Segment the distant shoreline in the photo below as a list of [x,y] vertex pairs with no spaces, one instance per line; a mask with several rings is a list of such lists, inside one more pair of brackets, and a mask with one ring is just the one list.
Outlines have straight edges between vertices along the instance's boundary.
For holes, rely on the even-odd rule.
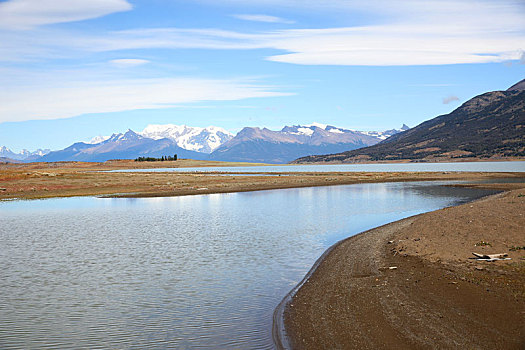
[[427,159],[411,159],[389,160],[378,160],[374,161],[366,160],[356,160],[343,162],[339,161],[317,162],[290,162],[289,165],[306,165],[310,164],[313,165],[336,164],[391,164],[426,163],[454,163],[487,162],[494,162],[521,161],[525,161],[525,158],[519,157],[508,157],[504,158],[438,158],[429,160]]
[[[153,171],[160,167],[189,167],[246,166],[263,164],[211,162],[186,160],[181,160],[174,162],[152,162],[153,164],[143,164],[149,162],[119,161],[110,161],[103,163],[61,162],[0,165],[0,200],[23,199],[36,199],[81,196],[98,196],[128,198],[180,196],[254,191],[364,183],[422,181],[467,181],[510,177],[525,178],[525,172],[516,173],[512,172],[432,172],[428,171],[412,172],[405,171],[379,172],[362,171],[358,172],[303,172],[267,173],[262,166],[260,173],[247,175],[217,176],[221,173],[159,172]],[[141,172],[113,172],[109,170],[145,169]]]
[[174,168],[199,167],[219,167],[242,166],[292,166],[309,164],[313,165],[336,164],[340,165],[349,164],[378,164],[433,163],[459,163],[482,162],[490,162],[525,161],[524,157],[504,157],[482,158],[451,158],[419,159],[381,160],[370,161],[372,160],[354,160],[350,162],[333,161],[327,162],[304,162],[296,163],[292,161],[288,163],[261,163],[255,162],[198,160],[188,159],[180,159],[176,161],[165,161],[137,162],[131,159],[118,159],[101,162],[65,161],[37,162],[24,162],[24,161],[0,157],[0,165],[61,164],[90,164],[94,166],[108,166],[141,168],[161,168],[165,167]]
[[[310,349],[335,348],[371,348],[472,347],[490,347],[519,348],[525,344],[523,317],[525,310],[525,254],[523,250],[512,250],[511,247],[525,247],[522,230],[525,225],[525,182],[519,185],[499,184],[493,188],[508,191],[465,204],[418,215],[390,223],[343,240],[330,247],[314,265],[305,277],[283,300],[275,310],[273,334],[277,348]],[[472,250],[483,254],[506,253],[512,260],[489,263],[479,262],[470,259]]]

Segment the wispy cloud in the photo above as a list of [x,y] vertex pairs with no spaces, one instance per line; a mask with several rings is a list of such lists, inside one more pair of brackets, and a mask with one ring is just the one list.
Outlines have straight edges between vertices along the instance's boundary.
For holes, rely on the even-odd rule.
[[371,66],[429,65],[499,62],[519,58],[517,50],[525,39],[525,33],[492,31],[481,28],[459,29],[438,21],[439,25],[430,23],[414,24],[396,24],[380,26],[339,28],[289,31],[273,43],[275,48],[291,52],[268,57],[272,61],[308,65],[348,65]]
[[36,84],[5,89],[0,96],[0,122],[42,119],[54,119],[63,118],[90,113],[99,113],[143,109],[176,108],[178,104],[193,103],[204,101],[225,101],[291,95],[284,92],[278,92],[275,87],[264,85],[254,81],[244,79],[228,80],[222,80],[183,78],[147,79],[104,81],[66,81],[56,82],[55,87],[50,87],[46,84]]
[[111,64],[117,67],[122,68],[126,68],[138,66],[146,64],[151,62],[149,60],[139,59],[114,59],[109,61]]
[[10,0],[0,3],[0,28],[4,28],[17,30],[22,29],[28,29],[42,25],[77,21],[95,18],[107,15],[111,13],[132,10],[132,5],[125,0],[54,0],[50,1],[36,0]]
[[457,96],[453,95],[449,95],[451,96],[445,97],[443,98],[442,101],[443,104],[448,104],[452,102],[458,101],[460,100]]
[[[376,10],[386,15],[385,23],[352,27],[277,30],[265,32],[251,33],[217,29],[156,28],[124,30],[105,33],[98,35],[62,33],[40,30],[25,37],[18,33],[6,33],[0,38],[4,44],[0,48],[0,60],[17,60],[49,56],[80,55],[84,52],[102,52],[141,49],[203,49],[228,50],[273,49],[281,52],[265,58],[270,61],[305,65],[348,65],[371,66],[434,65],[501,62],[511,60],[520,60],[525,39],[525,7],[512,0],[503,0],[496,2],[482,2],[474,6],[470,0],[453,1],[409,1],[394,5],[387,2],[376,1],[371,3],[382,3],[385,8]],[[240,15],[260,19],[265,18],[269,21],[272,16],[260,17],[264,15]],[[372,5],[366,5],[368,11]]]
[[296,23],[293,21],[282,18],[274,16],[258,14],[237,14],[231,16],[241,20],[250,21],[260,22],[273,23],[284,23],[289,24]]
[[[247,98],[287,95],[276,88],[245,79],[230,80],[163,78],[153,69],[142,74],[155,74],[156,79],[125,79],[129,70],[115,68],[134,67],[147,64],[148,60],[129,57],[133,55],[155,59],[160,55],[157,49],[180,50],[188,49],[229,50],[269,49],[272,56],[260,58],[275,62],[305,65],[351,65],[374,66],[429,65],[500,62],[511,60],[524,61],[523,44],[525,40],[525,7],[517,0],[506,0],[474,2],[470,0],[410,0],[399,2],[380,0],[360,1],[348,0],[306,1],[292,0],[285,2],[290,6],[326,7],[371,13],[375,15],[367,24],[335,28],[295,29],[248,32],[210,28],[143,28],[111,31],[71,32],[61,26],[55,27],[43,25],[96,18],[112,13],[129,10],[133,7],[127,0],[76,0],[73,7],[70,0],[8,0],[0,3],[0,61],[9,62],[0,73],[3,83],[0,87],[0,122],[12,120],[59,118],[82,114],[149,108],[161,108],[188,103],[218,100],[241,100]],[[61,74],[49,68],[49,78],[36,81],[34,76],[48,71],[46,64],[56,67],[68,60],[54,61],[58,58],[81,58],[84,65],[91,64],[118,72],[101,72],[99,78],[78,75],[78,60],[71,69],[75,81],[65,81],[55,78]],[[272,23],[286,23],[283,18],[259,14],[242,14],[234,16],[242,20]],[[29,61],[39,62],[30,74],[19,73],[12,67],[23,67]],[[253,0],[266,5],[280,6],[278,0]],[[458,101],[456,96],[444,98],[443,103]],[[26,85],[17,87],[13,82]]]

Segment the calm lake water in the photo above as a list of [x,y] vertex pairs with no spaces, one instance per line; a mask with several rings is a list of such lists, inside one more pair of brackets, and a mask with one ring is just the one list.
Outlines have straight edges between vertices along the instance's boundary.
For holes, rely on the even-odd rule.
[[463,202],[492,192],[469,189],[440,187],[429,183],[379,183],[167,198],[123,199],[105,199],[89,197],[45,200],[0,202],[0,349],[29,348],[95,348],[259,349],[272,348],[271,326],[273,310],[290,289],[299,282],[315,261],[330,245],[343,238],[373,227],[408,216]]
[[286,165],[231,167],[210,167],[176,168],[140,169],[117,170],[114,172],[169,172],[173,171],[178,172],[231,172],[242,173],[265,172],[401,172],[412,171],[416,172],[451,171],[484,172],[525,172],[525,161],[504,162],[465,162],[443,163],[420,163],[378,164],[364,164],[312,165]]

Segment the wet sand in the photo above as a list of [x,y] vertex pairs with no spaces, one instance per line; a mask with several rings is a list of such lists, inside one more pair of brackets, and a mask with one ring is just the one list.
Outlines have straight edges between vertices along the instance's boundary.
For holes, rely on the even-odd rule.
[[[382,226],[347,239],[333,246],[320,260],[299,286],[276,311],[275,319],[283,318],[288,344],[294,349],[420,349],[424,348],[525,349],[525,191],[524,184],[500,184],[492,187],[513,190],[462,205],[419,215]],[[505,252],[512,260],[492,262],[483,262],[470,259],[473,252],[488,254]],[[274,336],[282,335],[279,331],[282,324],[275,322]]]
[[17,164],[0,164],[0,199],[30,199],[77,196],[146,197],[159,197],[238,192],[303,187],[382,182],[450,180],[473,180],[492,179],[500,177],[525,177],[525,173],[423,172],[397,172],[383,173],[357,172],[305,173],[265,173],[263,167],[260,174],[225,176],[220,173],[208,173],[204,174],[168,172],[105,172],[111,170],[192,167],[261,165],[257,164],[180,160],[173,162],[138,162],[122,160],[99,163],[65,162]]

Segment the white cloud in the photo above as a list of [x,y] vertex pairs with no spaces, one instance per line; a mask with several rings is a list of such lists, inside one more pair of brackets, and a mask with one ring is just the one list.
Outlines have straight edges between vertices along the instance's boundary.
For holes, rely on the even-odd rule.
[[519,54],[525,40],[525,7],[522,2],[514,0],[486,1],[457,0],[421,1],[368,1],[362,5],[355,1],[345,1],[331,0],[330,4],[342,8],[347,5],[349,9],[372,12],[377,16],[382,16],[370,22],[375,24],[354,27],[295,30],[288,31],[274,43],[274,48],[281,49],[289,53],[275,55],[267,58],[272,61],[310,65],[359,65],[382,66],[409,65],[431,65],[496,62],[519,59]]
[[48,24],[78,21],[100,17],[114,12],[127,11],[132,9],[132,5],[125,0],[11,0],[0,3],[0,28],[13,29],[28,29],[39,26]]
[[146,64],[151,62],[149,60],[139,59],[114,59],[109,61],[111,64],[117,67],[122,68],[126,68],[138,66]]
[[[12,33],[0,38],[4,44],[0,49],[0,60],[17,60],[38,57],[69,55],[81,55],[85,52],[100,52],[148,49],[206,49],[229,50],[274,49],[282,52],[266,58],[271,61],[307,65],[352,65],[375,66],[424,65],[462,64],[498,62],[521,59],[525,40],[525,7],[512,0],[503,0],[496,2],[483,1],[475,5],[470,0],[444,1],[408,1],[396,3],[374,1],[361,6],[367,11],[374,11],[385,16],[380,24],[333,28],[277,30],[269,32],[247,33],[217,29],[154,28],[125,30],[106,33],[102,35],[84,35],[39,31],[26,38],[28,44],[20,33]],[[358,9],[357,2],[350,1],[348,6]],[[333,0],[332,5],[344,6],[343,2]]]
[[65,118],[82,114],[112,112],[140,109],[172,108],[182,103],[193,103],[203,101],[224,101],[263,97],[285,96],[291,94],[275,91],[274,87],[264,85],[248,80],[224,80],[177,78],[171,79],[145,79],[106,81],[54,81],[54,87],[50,87],[45,81],[35,83],[31,85],[4,88],[0,95],[0,122],[42,119],[52,119]]
[[[320,4],[333,9],[341,9],[374,14],[366,25],[331,28],[276,30],[251,33],[213,28],[203,29],[157,28],[123,30],[110,32],[69,32],[61,27],[38,27],[45,24],[58,23],[99,17],[110,13],[132,9],[126,0],[11,0],[0,4],[0,61],[50,63],[50,69],[45,65],[34,65],[34,75],[16,71],[14,65],[0,66],[0,121],[55,118],[84,114],[148,108],[163,108],[184,103],[215,100],[239,100],[244,98],[287,95],[271,87],[240,80],[170,79],[125,80],[131,71],[110,69],[109,65],[123,68],[147,64],[148,60],[129,58],[127,50],[180,49],[235,50],[268,49],[274,50],[268,60],[293,64],[314,65],[364,65],[368,66],[429,65],[499,62],[511,60],[524,60],[523,47],[525,40],[525,6],[514,0],[484,1],[457,0],[426,1],[414,0],[396,2],[379,0],[362,1],[330,0],[326,2],[290,0],[287,4],[319,9]],[[95,64],[100,71],[98,77],[79,76],[77,65],[69,73],[77,81],[64,81],[56,78],[69,74],[52,71],[56,58],[87,58],[89,63],[103,55],[102,64]],[[276,16],[244,15],[244,20],[282,21]],[[134,53],[138,56],[157,58],[158,51]],[[279,6],[277,0],[253,0],[264,4]],[[106,54],[94,55],[111,51],[111,57],[124,57],[109,61]],[[48,71],[50,76],[34,78]],[[32,29],[23,31],[11,29]]]
[[519,36],[486,35],[485,37],[476,35],[463,35],[443,36],[418,34],[421,27],[405,28],[403,33],[394,34],[395,29],[391,27],[379,32],[373,29],[365,29],[360,32],[356,32],[355,28],[347,28],[338,33],[333,33],[329,30],[319,30],[293,35],[277,40],[275,47],[292,53],[276,55],[267,58],[272,61],[306,65],[343,65],[376,66],[421,65],[437,65],[499,62],[518,58],[516,47],[525,40],[525,35]]
[[292,21],[278,17],[274,16],[258,14],[236,14],[238,15],[233,15],[231,16],[241,20],[250,21],[262,22],[271,23],[285,23],[289,24],[294,23],[296,22]]
[[460,100],[457,96],[453,95],[451,95],[442,99],[443,104],[448,104],[452,102],[458,101]]

